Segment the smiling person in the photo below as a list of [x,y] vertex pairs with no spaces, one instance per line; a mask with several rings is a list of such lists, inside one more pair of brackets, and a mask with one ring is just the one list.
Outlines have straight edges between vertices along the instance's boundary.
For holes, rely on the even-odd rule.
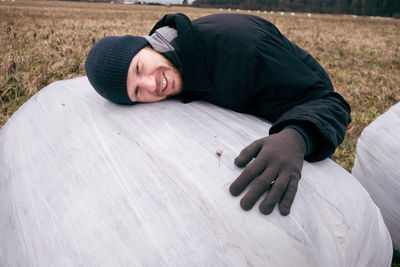
[[238,167],[245,167],[242,173],[234,180],[229,189],[232,195],[238,196],[249,186],[250,188],[240,201],[241,207],[246,210],[251,209],[264,193],[268,192],[258,207],[263,214],[270,214],[278,203],[281,215],[289,214],[297,189],[304,160],[311,161],[318,161],[329,157],[343,140],[350,119],[350,108],[346,101],[334,90],[327,73],[311,55],[290,41],[271,23],[259,17],[241,14],[218,14],[202,17],[192,21],[184,14],[169,14],[156,23],[148,36],[113,36],[105,37],[95,44],[90,51],[85,64],[85,68],[89,81],[98,93],[114,103],[131,105],[140,102],[155,102],[171,97],[179,98],[185,103],[195,100],[204,100],[219,106],[265,118],[273,123],[268,136],[255,141],[242,150],[234,162]]

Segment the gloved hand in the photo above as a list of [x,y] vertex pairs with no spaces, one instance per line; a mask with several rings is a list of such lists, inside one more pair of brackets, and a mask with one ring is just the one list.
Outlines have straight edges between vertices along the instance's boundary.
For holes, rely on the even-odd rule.
[[[297,130],[290,128],[285,128],[280,132],[257,140],[242,150],[234,162],[236,166],[241,167],[247,166],[241,174],[231,185],[229,189],[231,194],[235,196],[240,195],[247,186],[255,179],[249,190],[240,202],[241,207],[245,210],[251,209],[259,198],[269,189],[270,190],[259,206],[261,213],[268,214],[272,212],[275,205],[279,200],[279,210],[282,215],[288,215],[296,193],[306,151],[306,143],[304,137]],[[254,158],[255,158],[249,165],[248,163]]]

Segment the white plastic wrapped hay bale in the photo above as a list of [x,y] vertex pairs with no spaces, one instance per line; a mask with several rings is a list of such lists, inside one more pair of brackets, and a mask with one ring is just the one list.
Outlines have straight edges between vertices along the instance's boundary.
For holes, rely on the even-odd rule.
[[400,250],[400,210],[399,206],[400,202],[400,135],[400,103],[397,103],[386,112],[380,116],[363,130],[361,136],[358,140],[356,157],[352,173],[366,189],[370,194],[372,198],[380,209],[390,233],[395,247]]
[[[390,266],[392,252],[391,241],[378,209],[360,184],[348,173],[330,160],[311,164],[305,163],[297,196],[289,216],[283,218],[276,209],[270,216],[263,215],[255,208],[247,212],[239,207],[240,198],[231,197],[228,190],[230,184],[242,171],[233,165],[233,160],[243,147],[268,133],[269,124],[254,117],[233,112],[202,102],[186,104],[171,100],[158,103],[129,106],[118,106],[106,101],[96,94],[84,76],[76,79],[54,83],[40,91],[17,111],[0,131],[0,266],[282,266]],[[217,157],[217,151],[222,151],[221,157]]]

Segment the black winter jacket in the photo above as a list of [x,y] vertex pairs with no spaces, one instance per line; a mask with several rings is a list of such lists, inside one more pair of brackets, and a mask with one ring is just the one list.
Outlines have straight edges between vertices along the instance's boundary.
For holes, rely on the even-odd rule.
[[183,90],[180,96],[185,102],[200,99],[239,112],[247,113],[262,117],[272,122],[270,134],[276,133],[288,126],[294,125],[303,129],[311,139],[313,144],[313,150],[305,159],[309,161],[321,160],[333,154],[338,145],[343,141],[346,129],[351,120],[349,105],[334,89],[326,72],[313,57],[283,36],[273,24],[259,17],[241,14],[217,14],[199,18],[191,22],[189,18],[183,14],[165,15],[154,27],[150,33],[161,27],[166,26],[175,27],[179,35],[177,40],[182,66]]

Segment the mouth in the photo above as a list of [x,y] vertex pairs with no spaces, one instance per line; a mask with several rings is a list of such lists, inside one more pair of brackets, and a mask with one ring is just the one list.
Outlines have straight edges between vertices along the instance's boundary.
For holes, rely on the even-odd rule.
[[166,77],[164,72],[162,72],[161,88],[161,92],[160,93],[165,96],[169,95],[168,94],[169,81],[168,80]]

